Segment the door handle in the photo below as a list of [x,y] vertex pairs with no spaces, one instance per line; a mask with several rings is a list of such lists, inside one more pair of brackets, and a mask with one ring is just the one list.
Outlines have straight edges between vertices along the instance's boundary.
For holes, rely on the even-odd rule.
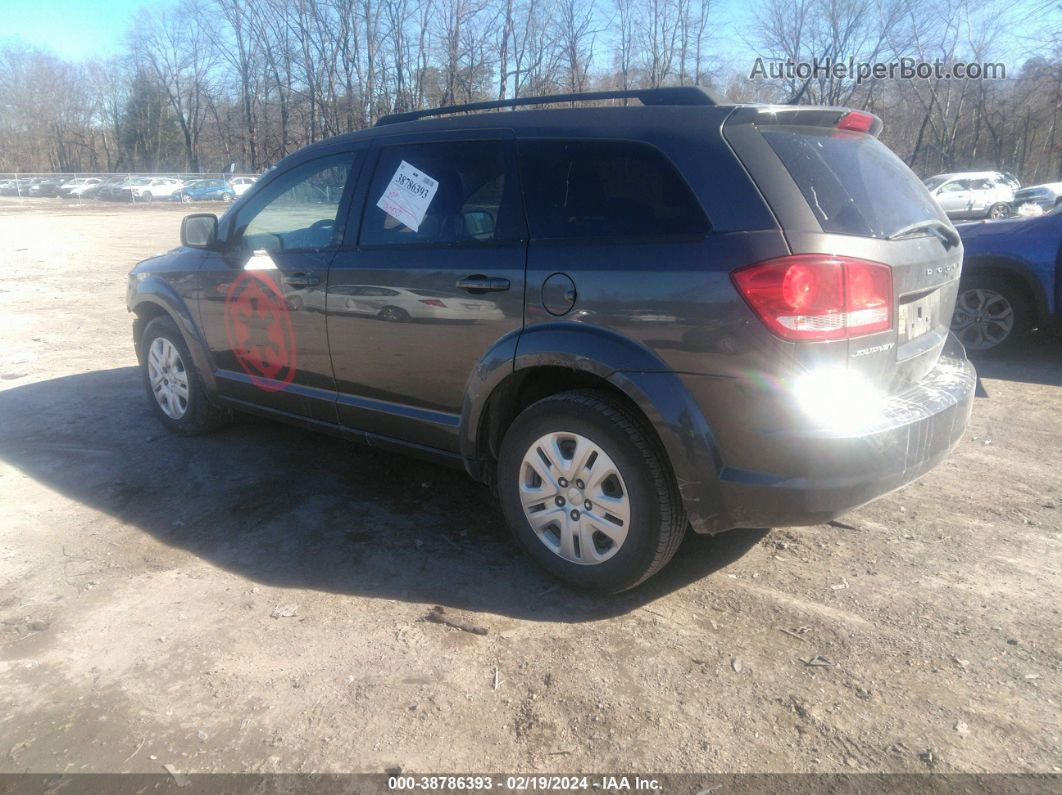
[[283,277],[285,284],[290,287],[298,289],[319,285],[321,279],[314,274],[298,273],[292,273]]
[[510,289],[510,279],[495,277],[488,277],[480,275],[473,275],[456,281],[456,287],[473,292],[484,292],[505,291]]

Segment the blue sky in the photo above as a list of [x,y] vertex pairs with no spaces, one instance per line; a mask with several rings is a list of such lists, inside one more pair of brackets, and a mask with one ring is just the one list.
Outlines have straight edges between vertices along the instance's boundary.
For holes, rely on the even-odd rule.
[[[168,0],[34,0],[2,0],[0,44],[16,39],[49,51],[65,59],[78,61],[83,59],[109,56],[122,51],[126,32],[135,13],[140,8],[166,4]],[[733,65],[749,68],[754,57],[740,35],[749,31],[752,25],[754,4],[745,0],[726,0],[712,4],[717,23],[724,26],[713,39],[712,48],[717,56]],[[1016,25],[1010,32],[1009,40],[999,42],[1010,69],[1016,70],[1027,55],[1022,46],[1021,25]],[[1032,0],[1013,0],[1011,10],[1030,9]],[[1025,18],[1025,25],[1032,28],[1041,22]],[[1062,14],[1051,14],[1054,19],[1062,18]]]
[[142,6],[157,4],[159,0],[43,0],[3,0],[3,25],[0,29],[0,41],[16,38],[28,44],[40,47],[66,59],[78,60],[115,54],[121,50],[128,25],[136,10]]
[[[141,8],[168,4],[168,0],[51,0],[2,0],[3,5],[0,44],[15,39],[46,50],[65,59],[77,61],[116,54],[122,51],[127,30],[137,10]],[[720,4],[713,4],[713,11],[730,28],[745,28],[751,23],[750,4],[739,2],[729,2],[719,11]],[[731,36],[721,36],[712,42],[716,51],[732,58],[746,51],[742,42]],[[602,7],[608,7],[607,0]]]

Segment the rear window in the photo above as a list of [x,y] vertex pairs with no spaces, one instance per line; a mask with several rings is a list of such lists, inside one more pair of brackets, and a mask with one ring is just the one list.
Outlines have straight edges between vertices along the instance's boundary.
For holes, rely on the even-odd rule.
[[948,220],[925,187],[904,163],[883,144],[871,135],[838,131],[832,129],[778,125],[759,129],[795,181],[822,228],[825,232],[880,238],[886,238],[907,226],[930,219]]
[[708,222],[686,183],[667,159],[652,147],[637,143],[602,141],[525,141],[519,145],[521,171],[527,215],[532,239],[571,240],[591,240],[702,235],[708,231]]

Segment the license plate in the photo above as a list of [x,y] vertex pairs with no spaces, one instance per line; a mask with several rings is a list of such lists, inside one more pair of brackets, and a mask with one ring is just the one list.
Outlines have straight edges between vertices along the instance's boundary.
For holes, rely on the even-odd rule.
[[940,298],[939,291],[935,291],[918,300],[899,304],[898,322],[901,341],[908,341],[913,340],[931,331],[939,314]]

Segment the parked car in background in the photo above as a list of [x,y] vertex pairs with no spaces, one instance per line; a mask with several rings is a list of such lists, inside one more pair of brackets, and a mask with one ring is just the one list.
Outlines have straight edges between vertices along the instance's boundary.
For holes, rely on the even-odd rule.
[[1029,330],[1057,322],[1062,311],[1062,204],[1041,217],[1021,217],[988,223],[959,224],[957,228],[964,244],[964,261],[959,293],[951,325],[952,330],[972,355],[994,354],[1013,349]]
[[153,180],[149,177],[131,177],[109,191],[109,198],[113,200],[126,201],[133,201],[139,191],[147,187]]
[[1000,172],[970,172],[938,175],[925,180],[926,187],[951,219],[989,218],[1004,218],[1010,215],[1014,196],[1013,178]]
[[256,182],[257,178],[249,176],[238,176],[230,179],[229,184],[237,197],[241,196]]
[[101,178],[101,182],[86,185],[80,192],[81,198],[101,199],[104,191],[120,184],[123,180],[120,178],[111,177],[109,178]]
[[112,201],[129,200],[131,196],[128,190],[135,180],[140,178],[132,177],[118,177],[105,181],[94,195],[97,200],[107,200]]
[[29,190],[33,181],[25,177],[15,179],[7,180],[3,188],[0,188],[0,195],[13,196],[24,196],[29,195]]
[[1024,215],[1039,215],[1052,210],[1062,203],[1062,181],[1026,187],[1015,192],[1012,206],[1016,213]]
[[98,185],[104,180],[97,177],[88,177],[86,178],[76,178],[68,181],[61,186],[59,192],[60,197],[71,198],[84,197],[86,190],[90,187]]
[[34,178],[31,182],[28,193],[29,196],[36,197],[53,197],[57,195],[61,182],[60,178],[45,178]]
[[195,201],[211,201],[218,200],[226,202],[230,202],[236,198],[236,194],[233,188],[223,179],[204,179],[191,181],[172,194],[171,199],[188,203]]
[[135,200],[148,202],[158,199],[169,199],[184,186],[184,181],[171,177],[150,178],[146,183],[141,181],[131,186],[130,192]]

